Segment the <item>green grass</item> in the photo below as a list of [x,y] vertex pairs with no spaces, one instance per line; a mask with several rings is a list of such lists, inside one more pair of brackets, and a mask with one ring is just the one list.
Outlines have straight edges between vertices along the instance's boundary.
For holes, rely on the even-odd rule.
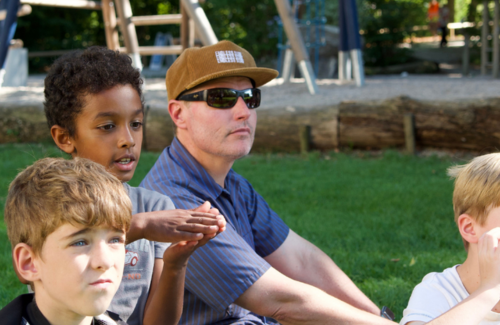
[[[463,261],[466,255],[454,223],[451,201],[453,184],[446,175],[446,167],[456,163],[448,158],[421,158],[406,156],[394,151],[386,151],[381,156],[360,158],[354,154],[333,153],[326,157],[315,153],[306,157],[295,155],[254,155],[236,162],[234,169],[248,179],[269,204],[294,231],[314,243],[329,255],[376,304],[389,306],[400,319],[413,288],[427,272],[438,271]],[[2,212],[8,185],[20,169],[45,156],[63,156],[55,147],[44,145],[0,145],[0,207]],[[0,273],[3,279],[0,283],[0,306],[4,305],[17,295],[25,291],[25,287],[18,282],[11,268],[10,246],[7,239],[5,225],[0,220]],[[143,153],[135,176],[130,185],[138,185],[157,157],[158,153]]]

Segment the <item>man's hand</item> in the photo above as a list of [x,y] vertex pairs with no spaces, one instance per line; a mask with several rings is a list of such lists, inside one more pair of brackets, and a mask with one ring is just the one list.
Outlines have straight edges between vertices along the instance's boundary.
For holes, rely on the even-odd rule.
[[215,213],[210,210],[210,205],[206,203],[193,210],[170,210],[141,213],[132,216],[132,221],[130,229],[127,235],[127,243],[143,238],[153,241],[162,242],[196,241],[200,240],[213,238],[219,232],[224,230],[226,225],[224,217]]
[[498,227],[487,232],[481,236],[478,242],[478,256],[481,282],[480,287],[495,289],[500,293],[500,250],[499,246],[500,236],[500,228]]

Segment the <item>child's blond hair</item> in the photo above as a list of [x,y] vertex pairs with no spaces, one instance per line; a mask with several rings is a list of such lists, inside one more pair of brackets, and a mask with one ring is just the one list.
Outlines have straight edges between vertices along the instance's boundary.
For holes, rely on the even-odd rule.
[[60,226],[67,223],[77,226],[96,227],[106,225],[127,232],[130,226],[132,206],[128,194],[119,180],[106,171],[104,167],[87,159],[77,158],[70,160],[59,158],[46,158],[38,161],[21,172],[17,176],[10,185],[5,207],[5,219],[9,239],[13,248],[19,243],[27,243],[36,255],[40,254],[43,245],[47,237]]
[[[447,174],[455,179],[455,184],[453,196],[453,202],[455,222],[458,222],[459,215],[468,214],[481,225],[485,224],[487,215],[491,209],[500,206],[500,153],[493,153],[474,158],[468,164],[450,167]],[[464,241],[465,248],[468,249],[468,242]]]

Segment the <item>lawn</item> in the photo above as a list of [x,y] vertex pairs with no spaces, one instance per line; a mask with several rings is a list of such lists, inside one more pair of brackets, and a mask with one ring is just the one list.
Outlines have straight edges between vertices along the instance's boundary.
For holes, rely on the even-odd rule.
[[[466,255],[454,223],[451,202],[453,183],[446,175],[446,168],[457,163],[450,158],[429,157],[425,158],[406,156],[394,151],[387,151],[378,155],[352,153],[332,153],[328,155],[313,153],[306,157],[297,155],[252,155],[237,162],[233,168],[247,178],[292,229],[315,244],[328,254],[376,304],[389,306],[400,319],[413,288],[427,272],[438,271],[463,261]],[[0,145],[0,207],[3,221],[3,208],[8,186],[19,170],[41,157],[62,155],[54,146],[34,144],[30,145]],[[11,268],[10,248],[4,223],[0,220],[0,308],[17,295],[26,291],[25,287],[18,282]],[[159,153],[144,153],[131,185],[138,185],[157,157]]]

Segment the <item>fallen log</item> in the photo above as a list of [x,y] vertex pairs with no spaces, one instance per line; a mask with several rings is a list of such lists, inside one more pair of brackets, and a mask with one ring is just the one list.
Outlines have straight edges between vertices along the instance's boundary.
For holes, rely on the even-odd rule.
[[444,102],[418,101],[405,96],[392,99],[382,101],[360,102],[342,102],[339,106],[339,143],[340,147],[371,148],[403,147],[405,143],[403,117],[405,113],[413,113],[415,118],[416,142],[417,149],[426,147],[484,151],[497,150],[500,146],[500,98]]
[[[345,147],[365,149],[405,148],[404,114],[414,114],[414,140],[417,149],[428,148],[443,148],[490,152],[500,149],[500,98],[477,100],[437,102],[412,100],[406,96],[380,101],[345,101],[336,106],[325,106],[312,109],[308,107],[289,107],[257,110],[258,119],[253,152],[297,152],[301,150],[300,130],[310,125],[310,149],[324,151]],[[42,105],[20,106],[0,106],[0,143],[51,141]],[[167,110],[160,107],[151,107],[146,114],[144,149],[152,151],[160,151],[170,144],[174,136],[174,127]]]

